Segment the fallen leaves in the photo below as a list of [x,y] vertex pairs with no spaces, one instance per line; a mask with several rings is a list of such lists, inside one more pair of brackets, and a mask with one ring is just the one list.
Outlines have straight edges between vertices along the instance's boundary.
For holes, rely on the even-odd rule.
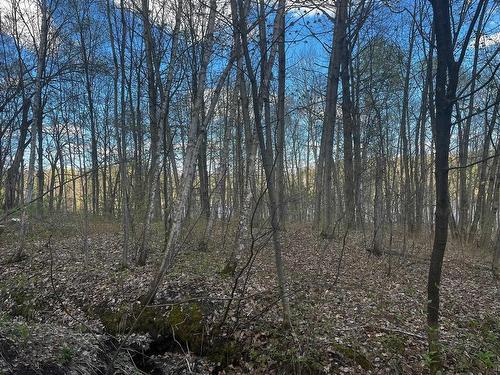
[[[241,350],[240,357],[224,367],[192,353],[165,353],[153,355],[154,362],[167,373],[207,373],[213,371],[256,374],[285,373],[299,369],[319,373],[426,373],[425,353],[427,349],[425,337],[426,279],[430,246],[421,240],[414,240],[408,255],[375,257],[366,252],[361,233],[350,233],[342,256],[342,238],[327,244],[318,238],[309,226],[290,226],[282,241],[293,315],[292,331],[282,330],[273,254],[264,244],[249,272],[244,296],[239,288],[224,325],[216,336],[237,343]],[[116,311],[125,307],[132,311],[139,296],[145,293],[158,264],[159,252],[152,252],[146,267],[120,268],[121,239],[118,233],[99,231],[89,241],[90,255],[88,268],[81,263],[81,250],[74,238],[57,239],[53,244],[54,287],[71,316],[63,311],[54,297],[49,274],[50,257],[42,244],[32,244],[31,256],[21,262],[2,266],[0,277],[0,308],[12,329],[0,324],[1,371],[7,372],[13,366],[40,367],[50,362],[61,366],[99,366],[101,348],[86,327],[96,331],[103,343],[107,336],[95,312],[100,305]],[[478,254],[458,255],[451,248],[446,255],[441,289],[442,299],[441,335],[446,355],[446,369],[451,372],[470,371],[484,372],[499,364],[500,307],[497,289],[488,270],[481,266],[483,260]],[[158,308],[168,311],[175,305],[198,301],[207,312],[204,321],[207,336],[212,334],[223,316],[230,296],[232,279],[220,273],[230,248],[214,243],[208,252],[198,252],[194,243],[186,243],[179,256],[175,269],[167,275],[157,295]],[[148,335],[132,334],[127,341],[145,349],[152,340]],[[134,364],[123,357],[120,363],[124,369]],[[1,250],[5,260],[12,250],[7,247]]]

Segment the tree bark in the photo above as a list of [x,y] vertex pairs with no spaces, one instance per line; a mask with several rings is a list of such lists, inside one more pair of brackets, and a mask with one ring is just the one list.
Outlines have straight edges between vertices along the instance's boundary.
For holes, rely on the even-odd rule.
[[463,42],[460,57],[455,62],[450,13],[450,4],[448,0],[430,0],[433,8],[433,22],[436,38],[437,64],[435,83],[435,109],[436,113],[434,133],[435,141],[435,176],[436,202],[434,232],[434,240],[428,277],[427,294],[428,292],[427,315],[429,350],[431,357],[431,373],[436,374],[441,368],[441,363],[439,343],[439,322],[440,288],[443,259],[447,242],[450,207],[449,202],[449,189],[448,184],[450,135],[452,123],[451,118],[453,107],[456,97],[459,69],[464,57],[471,33],[480,11],[485,2],[479,2]]
[[22,160],[24,156],[24,152],[28,144],[26,140],[29,128],[32,121],[28,120],[28,116],[30,107],[30,100],[23,96],[21,128],[20,127],[18,144],[14,158],[11,165],[7,170],[5,182],[5,194],[4,209],[9,210],[15,207],[19,202],[20,197],[19,184],[20,171],[19,170]]
[[466,166],[469,158],[469,143],[471,126],[474,110],[477,68],[478,63],[480,43],[482,35],[483,21],[487,7],[483,7],[478,23],[474,44],[474,53],[472,65],[470,93],[468,104],[468,112],[464,128],[459,122],[459,163],[462,168],[459,171],[459,207],[458,224],[459,234],[461,239],[466,239],[469,231],[469,211],[470,207],[469,196],[469,190],[467,178],[467,170]]
[[411,178],[409,162],[409,151],[407,130],[408,126],[409,104],[410,78],[412,63],[413,52],[415,36],[415,26],[413,21],[412,23],[409,44],[409,49],[405,69],[405,76],[403,89],[402,112],[400,126],[400,134],[402,145],[402,162],[404,174],[403,183],[404,184],[402,194],[403,202],[403,218],[405,227],[412,233],[414,230],[414,195],[411,188]]
[[[478,226],[481,222],[481,229],[484,229],[484,221],[488,214],[486,206],[487,178],[487,171],[488,163],[484,162],[479,165],[479,182],[476,205],[470,231],[469,238],[470,240],[476,236],[478,230]],[[482,161],[488,159],[491,138],[495,125],[497,121],[500,102],[500,90],[497,91],[495,98],[495,103],[493,108],[493,112],[489,121],[487,121],[487,113],[485,113],[485,129],[484,138],[482,144],[481,157]],[[498,163],[494,161],[493,164]]]
[[424,221],[424,200],[426,189],[427,172],[425,144],[426,136],[426,126],[427,114],[429,111],[429,117],[433,116],[428,108],[428,101],[431,100],[430,95],[432,76],[433,69],[432,66],[433,62],[434,36],[434,32],[431,30],[431,41],[428,52],[425,77],[421,100],[421,106],[418,125],[419,127],[417,134],[418,138],[415,139],[415,143],[419,145],[419,159],[416,163],[419,167],[415,169],[417,173],[415,175],[415,187],[416,191],[415,204],[416,211],[415,216],[416,229],[417,233],[421,233]]
[[[273,246],[277,271],[278,283],[283,311],[283,320],[286,326],[290,323],[290,309],[286,281],[282,256],[282,251],[280,239],[280,225],[278,212],[276,187],[274,179],[272,147],[269,147],[269,133],[266,143],[265,130],[261,119],[262,110],[265,106],[265,95],[268,91],[271,72],[277,48],[277,42],[281,27],[282,16],[285,9],[285,0],[279,0],[273,28],[272,38],[269,57],[260,62],[267,66],[266,75],[261,75],[260,92],[252,65],[252,61],[249,50],[247,17],[245,5],[241,1],[239,10],[240,16],[239,28],[246,68],[251,85],[252,99],[255,127],[265,176],[265,180],[269,199],[269,209],[271,220]],[[265,116],[266,128],[270,127],[269,119]],[[261,60],[265,57],[261,55]]]
[[278,44],[278,86],[277,109],[277,125],[276,148],[276,156],[277,160],[276,167],[276,185],[278,193],[278,210],[280,218],[280,222],[283,228],[285,224],[286,212],[285,166],[285,101],[286,89],[285,85],[286,77],[286,62],[285,39],[285,10],[281,15],[280,28],[277,42]]
[[[35,81],[35,88],[33,112],[33,121],[36,128],[36,132],[38,139],[38,170],[37,183],[38,193],[37,210],[39,215],[42,215],[43,207],[43,193],[44,181],[43,158],[43,114],[44,108],[42,97],[42,91],[45,84],[45,75],[48,45],[49,17],[49,12],[47,0],[41,0],[39,3],[41,14],[41,20],[40,39],[38,48],[37,63],[37,73]],[[32,137],[35,137],[35,133],[32,133]]]
[[[355,226],[355,196],[353,156],[353,138],[354,116],[354,111],[350,89],[350,77],[349,70],[351,55],[347,40],[342,44],[341,61],[342,100],[343,143],[344,169],[344,188],[345,210],[345,216],[346,224],[348,228]],[[346,13],[341,15],[342,19],[347,18],[347,5],[339,11]]]
[[[176,19],[173,32],[171,57],[167,71],[167,80],[161,105],[159,112],[157,106],[157,91],[154,66],[154,47],[149,16],[149,0],[142,0],[142,7],[141,12],[144,25],[144,30],[143,37],[145,41],[146,49],[147,74],[148,88],[150,128],[151,135],[150,164],[147,179],[147,183],[145,200],[143,205],[144,215],[143,223],[139,240],[137,265],[144,265],[147,257],[147,241],[149,236],[149,232],[154,212],[154,199],[156,194],[159,194],[157,181],[160,173],[159,163],[160,151],[160,132],[161,126],[168,126],[168,121],[167,119],[170,107],[170,98],[173,75],[174,64],[177,58],[178,42],[178,37],[180,26],[180,19],[182,12],[182,0],[179,0],[178,6],[176,12]],[[164,132],[168,138],[169,134],[169,130],[165,129]],[[172,144],[171,138],[168,144]]]
[[338,15],[335,20],[333,44],[330,59],[328,73],[325,110],[318,163],[316,167],[316,210],[319,215],[316,223],[321,225],[321,234],[327,238],[333,236],[334,208],[332,187],[333,151],[333,142],[335,125],[337,114],[338,90],[340,75],[341,56],[343,49],[343,44],[346,43],[346,27],[347,6],[348,0],[342,0],[337,2],[336,10]]
[[[217,11],[217,4],[216,0],[210,0],[210,8],[206,32],[202,46],[202,54],[198,76],[198,88],[195,99],[191,121],[189,129],[188,142],[184,159],[182,180],[180,190],[173,207],[172,218],[172,222],[165,248],[161,264],[155,276],[143,301],[146,305],[152,302],[165,275],[172,265],[178,250],[178,238],[184,223],[187,202],[191,191],[199,150],[201,138],[206,130],[204,125],[198,121],[198,117],[202,108],[203,96],[205,92],[207,69],[212,52],[214,37],[215,20]],[[202,129],[198,129],[201,124]]]

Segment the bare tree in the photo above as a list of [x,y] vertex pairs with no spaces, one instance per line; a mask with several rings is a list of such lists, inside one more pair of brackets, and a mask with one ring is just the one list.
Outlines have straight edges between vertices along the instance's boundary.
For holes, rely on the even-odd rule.
[[[285,0],[279,0],[277,7],[269,55],[263,52],[267,50],[267,45],[265,33],[266,25],[261,19],[259,25],[259,38],[261,66],[260,91],[249,50],[247,17],[248,5],[242,1],[239,5],[239,25],[239,30],[246,69],[251,85],[251,94],[253,107],[255,127],[258,140],[269,200],[269,209],[271,218],[272,236],[280,294],[283,310],[283,318],[285,325],[290,323],[290,311],[282,254],[280,238],[280,223],[279,219],[277,195],[274,176],[274,165],[270,127],[270,118],[266,114],[266,101],[266,97],[269,93],[269,83],[278,45],[277,43],[283,19],[283,13],[285,9]],[[264,120],[267,131],[267,138],[264,132],[264,127],[262,123],[262,109],[264,109]],[[261,18],[265,12],[261,2],[260,7]]]
[[[151,284],[144,301],[146,304],[151,302],[154,298],[165,274],[173,264],[174,259],[178,251],[177,242],[184,223],[187,207],[188,197],[192,189],[192,184],[202,135],[206,130],[206,124],[199,122],[200,111],[203,109],[202,104],[204,99],[207,69],[211,57],[214,40],[214,31],[217,11],[216,0],[210,0],[207,28],[203,37],[203,42],[200,66],[198,73],[198,84],[191,122],[189,129],[188,142],[186,152],[184,159],[182,180],[180,186],[180,191],[174,204],[172,216],[172,222],[165,248],[161,264]],[[216,102],[217,98],[213,97],[212,101]]]
[[439,313],[440,299],[439,291],[444,253],[446,248],[450,210],[448,177],[449,169],[449,163],[450,135],[452,123],[452,110],[456,99],[459,71],[465,55],[473,29],[481,12],[482,8],[486,5],[486,1],[480,1],[474,11],[472,20],[466,33],[457,59],[455,60],[449,1],[443,1],[431,0],[433,11],[433,22],[436,38],[437,62],[435,84],[435,105],[436,115],[434,133],[436,148],[435,161],[436,201],[434,239],[428,278],[428,294],[427,315],[429,350],[432,356],[431,373],[435,374],[440,371],[441,365],[439,343]]

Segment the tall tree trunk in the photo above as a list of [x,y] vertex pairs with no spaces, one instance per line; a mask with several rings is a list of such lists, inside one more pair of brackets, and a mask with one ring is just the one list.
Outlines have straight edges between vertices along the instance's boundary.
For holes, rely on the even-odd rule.
[[[415,186],[416,192],[415,203],[416,213],[415,211],[416,232],[421,233],[424,221],[424,201],[427,176],[426,157],[425,143],[426,137],[426,124],[428,109],[428,101],[432,99],[429,92],[431,89],[433,56],[434,32],[431,30],[431,41],[428,52],[425,77],[421,100],[421,105],[418,124],[419,128],[417,133],[418,138],[415,139],[415,143],[419,145],[419,160],[415,161],[419,168],[415,168]],[[431,113],[429,117],[433,116]]]
[[[290,322],[290,311],[286,281],[282,256],[282,251],[280,239],[280,226],[277,202],[277,193],[274,179],[272,147],[269,147],[269,134],[266,142],[265,132],[261,116],[263,107],[265,112],[266,93],[268,93],[272,66],[275,58],[278,38],[281,29],[281,23],[283,19],[282,15],[285,10],[285,0],[279,0],[273,28],[272,38],[269,57],[261,61],[261,65],[267,66],[265,75],[261,75],[260,92],[252,65],[252,60],[249,50],[247,17],[245,4],[241,1],[239,10],[240,16],[239,30],[242,43],[242,49],[244,54],[246,69],[251,85],[255,127],[265,176],[265,180],[269,199],[269,210],[271,219],[272,237],[278,281],[278,285],[283,309],[283,317],[284,323],[288,325]],[[265,115],[265,127],[269,130],[270,124],[270,119]],[[264,41],[260,40],[261,46]],[[261,60],[265,57],[261,55]],[[266,27],[261,24],[260,27]]]
[[[215,106],[229,74],[232,68],[235,57],[233,52],[228,63],[228,64],[220,76],[212,97],[210,107],[206,115],[204,114],[201,115],[201,130],[205,129],[205,134],[208,125],[211,121],[215,113]],[[205,215],[206,222],[203,235],[198,247],[202,250],[207,249],[208,240],[208,236],[212,228],[217,212],[213,210],[210,210],[210,206],[204,208],[208,210],[208,217]],[[214,203],[214,209],[216,209],[218,205],[218,200],[220,200],[220,193],[221,179],[223,179],[228,169],[221,166],[216,176],[216,183]],[[203,136],[199,142],[203,143]],[[224,145],[224,149],[226,150],[228,146]],[[204,111],[204,105],[200,110]],[[206,167],[206,161],[205,163],[205,169]],[[206,198],[208,201],[208,196]],[[224,139],[226,139],[225,135]],[[208,182],[208,175],[207,180]]]
[[30,107],[30,100],[23,96],[23,103],[21,125],[19,133],[19,137],[18,144],[14,158],[11,165],[7,170],[5,182],[5,194],[4,209],[9,210],[15,207],[18,203],[21,195],[18,189],[21,163],[24,156],[24,152],[27,146],[26,140],[31,121],[28,120],[28,116]]
[[[129,209],[128,182],[128,176],[126,160],[127,156],[125,118],[123,112],[119,119],[118,104],[118,87],[120,67],[116,50],[114,34],[111,18],[111,7],[110,0],[108,0],[106,4],[110,42],[112,53],[114,69],[113,76],[113,110],[115,137],[117,144],[119,167],[119,176],[121,187],[120,191],[121,197],[121,210],[122,220],[123,240],[122,257],[121,261],[122,267],[128,267],[129,249],[130,215]],[[120,7],[122,27],[121,44],[123,50],[126,36],[126,31],[123,27],[125,21],[124,14],[124,0],[120,0]],[[121,97],[121,111],[124,112],[125,105],[124,81],[122,74]],[[114,206],[114,192],[111,196],[110,208]],[[120,63],[124,64],[123,53],[120,56]]]
[[[40,35],[37,58],[37,70],[35,82],[35,88],[33,114],[33,120],[36,127],[38,140],[38,168],[37,185],[38,191],[37,210],[39,215],[41,215],[43,210],[43,195],[44,181],[43,158],[43,107],[42,92],[44,85],[45,77],[46,59],[48,46],[49,16],[49,12],[47,0],[41,0],[39,3],[41,14],[41,24]],[[32,137],[35,137],[35,133],[32,133]]]
[[[149,231],[154,211],[154,199],[155,195],[160,193],[156,189],[160,171],[159,165],[160,147],[160,130],[162,125],[167,127],[164,132],[169,142],[169,147],[174,143],[168,128],[168,115],[170,108],[171,90],[174,71],[174,64],[177,58],[178,42],[178,37],[182,12],[182,0],[179,0],[176,12],[176,19],[172,37],[172,47],[170,61],[167,70],[167,79],[162,97],[163,99],[159,111],[157,107],[157,91],[154,66],[154,49],[149,16],[149,0],[142,0],[142,14],[144,26],[144,37],[146,48],[146,57],[148,76],[148,89],[150,120],[151,141],[150,156],[150,166],[147,179],[147,192],[143,206],[144,212],[144,220],[139,241],[138,256],[137,264],[144,265],[147,257],[147,240],[149,236]],[[170,152],[173,159],[173,151],[171,146],[167,153]],[[175,169],[175,158],[172,166]]]
[[[178,251],[178,238],[184,223],[187,202],[191,191],[200,146],[201,138],[206,130],[204,125],[197,120],[203,107],[203,96],[205,93],[205,88],[207,73],[207,69],[212,53],[214,35],[215,21],[217,10],[217,4],[216,0],[210,0],[209,13],[206,32],[202,44],[202,53],[199,72],[198,70],[198,88],[194,104],[191,122],[189,129],[188,142],[184,159],[182,180],[180,190],[173,207],[172,218],[172,222],[165,248],[161,264],[151,284],[143,302],[147,304],[153,300],[162,281],[164,276],[173,264],[173,262]],[[200,124],[203,129],[199,129]]]
[[231,0],[231,14],[234,27],[233,34],[234,45],[236,56],[236,89],[238,93],[240,108],[241,106],[241,118],[237,125],[238,139],[241,140],[241,133],[245,133],[246,162],[244,168],[241,162],[241,146],[237,144],[237,162],[239,162],[239,168],[238,175],[240,195],[239,200],[240,202],[238,216],[238,227],[236,235],[236,243],[231,252],[225,266],[225,271],[230,274],[234,274],[240,259],[250,242],[250,226],[252,207],[252,195],[253,197],[252,181],[255,181],[257,144],[255,135],[251,125],[251,121],[247,89],[244,77],[244,64],[239,29],[235,26],[239,24],[236,0]]
[[433,8],[433,22],[436,38],[437,64],[435,83],[435,109],[436,113],[434,134],[435,138],[435,163],[436,203],[433,246],[428,277],[427,294],[428,292],[427,315],[429,350],[432,359],[431,366],[431,373],[436,374],[441,368],[441,363],[439,343],[439,323],[440,289],[441,276],[444,253],[446,249],[450,208],[449,203],[449,189],[448,185],[450,134],[452,123],[451,118],[453,106],[456,97],[459,71],[474,25],[485,2],[483,1],[478,4],[473,18],[470,23],[468,31],[463,41],[460,56],[456,62],[454,57],[452,31],[450,17],[450,4],[448,0],[430,0]]
[[[344,40],[341,47],[341,70],[342,92],[342,111],[343,133],[344,178],[345,219],[347,227],[355,226],[355,196],[353,156],[353,141],[354,113],[354,109],[351,96],[350,87],[350,75],[349,70],[351,58],[351,52],[347,40]],[[341,4],[345,2],[345,6],[339,9],[339,18],[345,21],[347,18],[347,10],[348,6],[347,1],[340,1]]]
[[[92,205],[92,212],[97,215],[99,208],[99,179],[98,160],[97,129],[95,109],[94,106],[93,83],[90,70],[91,69],[90,52],[87,45],[84,34],[86,25],[85,24],[85,13],[82,20],[80,17],[80,11],[78,8],[79,2],[75,2],[80,43],[80,51],[84,73],[85,88],[89,113],[89,117],[91,132],[91,164],[92,168],[91,172],[92,180],[92,195],[91,199]],[[83,13],[89,10],[83,9]]]
[[[488,163],[484,162],[479,165],[479,182],[476,206],[469,236],[470,240],[476,235],[479,223],[484,221],[487,215],[485,203],[486,203],[487,170]],[[495,97],[495,102],[490,121],[487,120],[487,111],[485,114],[485,129],[484,138],[482,144],[481,159],[484,160],[488,159],[491,138],[498,116],[500,101],[500,90],[497,90],[497,93]]]
[[[481,230],[480,245],[485,246],[490,246],[498,209],[498,202],[500,191],[500,165],[499,158],[495,157],[491,166],[489,178],[488,187],[486,194],[486,209],[483,214],[481,225]],[[500,151],[500,138],[499,136],[495,149]]]
[[21,259],[24,253],[25,240],[27,229],[27,223],[28,217],[25,206],[29,204],[33,199],[34,187],[35,161],[37,138],[38,134],[38,156],[39,160],[38,167],[38,199],[37,208],[40,215],[42,214],[43,204],[42,196],[43,194],[43,182],[44,176],[43,167],[42,138],[43,105],[42,92],[44,85],[44,81],[48,40],[49,18],[49,11],[46,0],[40,2],[41,19],[40,40],[38,48],[37,63],[34,94],[33,113],[33,119],[31,129],[30,156],[29,160],[27,190],[21,215],[21,237],[19,246],[14,257],[15,261]]
[[141,15],[143,23],[143,37],[145,46],[147,79],[149,112],[149,125],[151,137],[150,154],[150,163],[146,181],[146,193],[144,197],[144,201],[140,208],[143,210],[143,222],[141,234],[139,239],[137,265],[144,265],[147,257],[147,241],[149,228],[154,214],[154,200],[155,196],[158,192],[156,191],[159,168],[160,126],[160,121],[158,121],[158,114],[157,83],[155,71],[155,56],[154,45],[151,22],[149,12],[149,0],[141,0]]
[[286,89],[285,85],[286,75],[285,27],[285,12],[281,15],[280,28],[277,42],[278,44],[278,86],[277,109],[277,125],[276,148],[276,156],[277,160],[276,167],[276,186],[278,194],[278,210],[282,227],[284,227],[286,215],[286,200],[285,177],[285,101]]
[[321,212],[318,223],[322,225],[321,234],[327,238],[333,236],[334,212],[333,214],[334,207],[332,187],[333,159],[333,142],[335,125],[337,114],[338,88],[339,84],[342,47],[346,40],[346,28],[347,4],[348,0],[342,0],[337,2],[336,10],[338,15],[335,20],[333,45],[329,65],[327,83],[327,88],[325,110],[318,163],[316,167],[316,211]]
[[376,119],[379,133],[378,136],[378,150],[376,151],[375,162],[376,163],[375,170],[375,182],[374,180],[375,188],[374,202],[373,223],[373,253],[380,256],[383,252],[383,230],[384,222],[383,218],[384,214],[383,201],[383,179],[385,174],[384,167],[385,161],[383,155],[385,154],[384,149],[384,138],[382,126],[382,120],[378,109],[375,109],[376,113]]
[[474,109],[475,95],[477,75],[477,69],[481,37],[482,35],[483,21],[486,10],[484,6],[478,21],[474,45],[474,53],[471,76],[470,93],[468,104],[468,112],[464,127],[459,126],[459,163],[462,168],[459,171],[459,208],[458,226],[460,238],[466,239],[469,229],[469,191],[467,177],[467,170],[465,167],[468,162],[470,133]]
[[414,232],[414,196],[411,190],[411,178],[409,162],[409,151],[407,130],[408,126],[410,79],[412,64],[413,52],[415,36],[416,31],[414,22],[412,22],[409,43],[409,49],[405,69],[405,77],[403,89],[402,112],[400,126],[400,134],[402,145],[402,162],[404,173],[403,184],[404,184],[402,196],[403,200],[403,215],[404,225],[410,232]]

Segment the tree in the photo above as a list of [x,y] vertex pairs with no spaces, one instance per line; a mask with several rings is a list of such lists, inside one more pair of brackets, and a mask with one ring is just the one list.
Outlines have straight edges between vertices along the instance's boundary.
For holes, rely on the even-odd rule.
[[431,0],[433,11],[433,25],[436,37],[437,64],[435,79],[435,122],[434,133],[436,149],[435,154],[435,176],[436,202],[434,232],[434,240],[429,271],[427,289],[428,298],[427,309],[427,315],[429,350],[432,356],[431,373],[435,374],[440,370],[439,327],[440,288],[443,259],[447,241],[450,208],[449,197],[449,185],[448,181],[449,165],[450,135],[452,124],[452,111],[456,99],[459,71],[462,64],[473,28],[481,12],[487,1],[480,1],[477,5],[465,36],[457,60],[454,56],[454,41],[452,34],[450,7],[449,1]]
[[[345,52],[343,47],[346,42],[346,23],[348,0],[337,1],[337,16],[335,20],[333,45],[329,63],[326,94],[325,114],[323,122],[321,141],[316,178],[316,223],[320,225],[320,219],[322,224],[322,235],[326,237],[332,236],[333,224],[334,219],[333,210],[332,180],[333,156],[333,144],[334,130],[337,114],[338,89],[340,77],[341,53]],[[324,210],[321,209],[323,199],[324,201]]]
[[[279,34],[282,29],[281,23],[284,19],[283,14],[285,10],[285,0],[279,0],[274,23],[269,55],[267,55],[266,27],[264,15],[265,11],[263,2],[260,3],[259,34],[260,60],[261,64],[260,85],[257,80],[249,50],[247,15],[248,7],[245,1],[239,3],[239,31],[246,69],[250,82],[255,126],[265,178],[266,185],[269,201],[269,209],[272,232],[272,237],[278,280],[279,291],[283,310],[283,320],[285,325],[290,324],[290,309],[282,255],[282,251],[280,239],[280,225],[278,207],[278,201],[275,181],[274,164],[272,148],[270,117],[268,111],[269,82],[277,51]],[[264,126],[262,122],[262,113],[264,109]]]
[[[191,191],[201,140],[206,129],[207,123],[199,121],[203,107],[207,75],[207,70],[213,50],[214,38],[214,32],[216,20],[217,8],[216,0],[210,0],[207,28],[203,37],[201,59],[197,80],[198,84],[189,129],[188,142],[184,159],[182,180],[180,184],[180,191],[174,203],[172,218],[172,222],[161,263],[155,276],[143,301],[147,304],[153,300],[157,292],[163,277],[173,264],[176,255],[178,251],[178,239],[184,223],[187,206],[188,198]],[[210,104],[209,114],[204,118],[210,120],[214,110],[222,85],[232,65],[232,57],[225,70],[219,79],[220,89],[215,91]]]

